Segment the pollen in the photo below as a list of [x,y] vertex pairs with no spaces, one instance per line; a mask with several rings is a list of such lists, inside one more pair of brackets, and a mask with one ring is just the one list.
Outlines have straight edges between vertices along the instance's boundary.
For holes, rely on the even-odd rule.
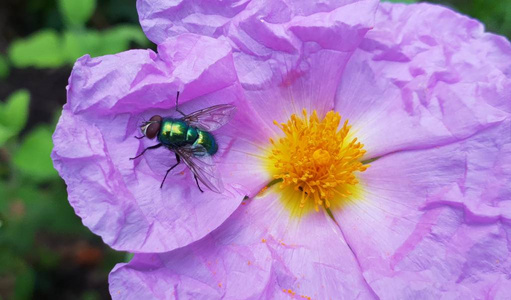
[[347,120],[341,125],[341,116],[337,112],[329,111],[323,119],[319,118],[317,112],[313,111],[311,115],[304,109],[301,116],[293,114],[287,123],[274,122],[285,134],[277,141],[270,139],[272,147],[269,156],[270,167],[274,178],[280,181],[280,189],[292,187],[299,196],[300,208],[309,203],[313,204],[316,211],[321,207],[330,208],[333,202],[348,197],[351,193],[352,187],[359,183],[355,173],[364,171],[369,167],[360,161],[365,152],[361,143],[350,132],[350,127]]

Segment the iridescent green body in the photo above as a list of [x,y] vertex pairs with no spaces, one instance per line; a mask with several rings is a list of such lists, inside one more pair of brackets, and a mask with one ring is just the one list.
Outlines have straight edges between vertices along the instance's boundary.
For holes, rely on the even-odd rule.
[[170,148],[176,148],[188,145],[200,145],[204,147],[209,155],[215,154],[218,150],[218,146],[212,134],[206,131],[201,130],[191,126],[181,119],[163,118],[158,136],[158,140],[163,144]]

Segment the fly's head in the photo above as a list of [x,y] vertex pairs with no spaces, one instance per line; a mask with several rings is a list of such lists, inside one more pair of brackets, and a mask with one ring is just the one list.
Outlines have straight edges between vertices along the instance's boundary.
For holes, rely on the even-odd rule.
[[149,121],[143,123],[140,127],[142,132],[144,136],[150,139],[151,139],[155,138],[159,131],[161,126],[162,118],[162,117],[158,115],[155,115],[151,117]]

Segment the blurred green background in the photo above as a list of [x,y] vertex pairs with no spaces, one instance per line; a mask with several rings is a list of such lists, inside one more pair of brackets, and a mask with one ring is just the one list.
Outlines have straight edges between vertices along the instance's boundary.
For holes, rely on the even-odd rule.
[[[64,184],[54,169],[50,157],[52,146],[51,136],[66,96],[65,88],[74,60],[86,53],[96,56],[114,53],[133,48],[155,48],[144,36],[139,26],[134,0],[0,0],[0,299],[109,299],[107,275],[116,263],[129,260],[130,254],[113,251],[102,243],[101,239],[85,228],[68,203]],[[511,0],[451,0],[447,1],[429,1],[446,5],[483,21],[490,31],[511,37]],[[416,2],[404,0],[391,2]]]

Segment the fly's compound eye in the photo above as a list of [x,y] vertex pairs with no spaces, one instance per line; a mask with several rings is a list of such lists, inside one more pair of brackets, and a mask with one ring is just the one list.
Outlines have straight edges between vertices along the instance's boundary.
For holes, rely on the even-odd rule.
[[158,115],[155,115],[151,117],[149,122],[159,122],[159,124],[162,120],[162,117]]
[[153,139],[158,133],[161,125],[162,119],[162,117],[158,115],[155,115],[151,117],[149,121],[144,123],[141,127],[144,136],[148,137],[149,139]]
[[150,123],[146,129],[144,133],[144,135],[150,139],[152,139],[156,136],[160,129],[161,124],[160,122],[156,122],[154,123]]

